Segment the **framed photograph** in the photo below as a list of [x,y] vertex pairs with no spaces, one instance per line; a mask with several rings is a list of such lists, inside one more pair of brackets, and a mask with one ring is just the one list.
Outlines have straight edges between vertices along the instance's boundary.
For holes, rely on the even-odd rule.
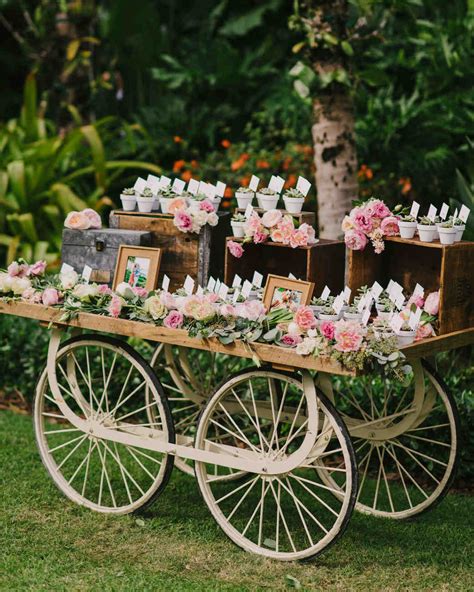
[[268,310],[285,307],[305,305],[309,304],[314,288],[314,284],[310,282],[295,280],[270,274],[267,278],[263,298],[263,302]]
[[121,245],[119,249],[113,284],[113,290],[122,282],[128,283],[132,287],[138,287],[145,288],[150,291],[155,289],[157,285],[162,252],[160,248],[152,248]]

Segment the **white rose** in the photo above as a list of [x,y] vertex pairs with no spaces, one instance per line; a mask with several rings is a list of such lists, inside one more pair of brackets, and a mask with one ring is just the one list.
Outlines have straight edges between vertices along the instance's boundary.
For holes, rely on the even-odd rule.
[[31,281],[27,278],[23,278],[16,276],[10,279],[10,288],[12,292],[16,295],[20,295],[27,289],[31,288]]
[[301,331],[297,323],[293,322],[290,322],[288,326],[288,333],[292,335],[300,335],[301,333]]
[[60,273],[59,280],[60,278],[61,288],[64,290],[72,289],[78,282],[79,276],[77,272],[72,270],[66,272]]
[[312,338],[305,338],[302,342],[297,345],[296,349],[296,353],[300,355],[307,355],[311,354],[314,350],[316,346],[316,340]]
[[134,298],[135,295],[131,287],[128,283],[124,282],[122,282],[116,287],[115,291],[116,293],[126,299],[130,299]]
[[0,293],[5,293],[10,291],[10,285],[9,278],[8,274],[3,272],[4,273],[0,273]]
[[162,304],[160,298],[157,296],[152,296],[145,300],[144,307],[145,312],[149,314],[154,320],[162,319],[166,316],[168,311],[166,307]]
[[218,223],[218,217],[217,213],[213,212],[211,213],[209,213],[207,217],[207,223],[212,226],[216,226]]
[[94,297],[98,295],[98,289],[96,284],[79,284],[74,287],[73,294],[74,296],[82,301],[87,301]]

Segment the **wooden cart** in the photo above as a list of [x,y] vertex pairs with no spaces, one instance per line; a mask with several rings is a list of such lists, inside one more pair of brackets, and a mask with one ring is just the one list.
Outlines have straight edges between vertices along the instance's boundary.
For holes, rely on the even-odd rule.
[[[171,330],[149,324],[82,313],[67,323],[61,320],[61,310],[20,302],[0,302],[0,312],[35,319],[53,326],[47,363],[37,385],[34,412],[36,437],[42,461],[56,485],[70,500],[99,512],[122,514],[139,511],[154,501],[167,484],[174,464],[189,474],[193,470],[204,500],[215,519],[231,540],[248,551],[280,560],[304,559],[317,555],[342,535],[354,508],[369,514],[399,519],[413,517],[437,503],[447,492],[455,468],[458,445],[458,416],[454,402],[441,379],[421,357],[474,342],[474,329],[447,334],[404,348],[413,370],[406,384],[373,375],[357,376],[334,363],[297,354],[273,345],[236,343],[226,346],[216,341],[190,338],[185,331]],[[158,343],[150,363],[120,336]],[[256,354],[264,364],[261,368],[250,366],[233,373],[230,366],[245,359],[250,363]],[[76,334],[62,342],[66,330]],[[222,383],[215,385],[220,372]]]

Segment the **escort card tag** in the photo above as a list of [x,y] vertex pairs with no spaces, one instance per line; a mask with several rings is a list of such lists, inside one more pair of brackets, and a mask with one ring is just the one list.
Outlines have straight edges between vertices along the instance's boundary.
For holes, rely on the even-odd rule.
[[146,181],[147,186],[150,188],[155,195],[158,191],[160,187],[159,185],[160,181],[160,178],[154,175],[149,174]]
[[433,223],[434,221],[436,216],[437,210],[436,206],[430,205],[427,216]]
[[404,304],[405,300],[403,293],[399,293],[396,297],[395,302],[394,302],[398,309],[401,310]]
[[440,216],[441,220],[445,220],[447,216],[449,210],[449,206],[445,203],[443,203],[440,212]]
[[198,187],[197,193],[207,195],[206,190],[207,192],[207,183],[203,181],[200,181]]
[[85,264],[82,273],[82,278],[88,283],[90,280],[92,272],[93,271],[91,267]]
[[470,213],[470,209],[466,206],[464,205],[463,204],[459,213],[459,217],[462,221],[462,222],[466,223],[469,215]]
[[171,183],[171,178],[168,177],[163,175],[160,179],[160,184],[159,182],[160,189],[163,188],[168,187]]
[[241,292],[239,288],[237,288],[234,293],[232,301],[234,305],[235,304],[236,304],[240,295]]
[[224,300],[227,298],[228,292],[229,289],[227,285],[223,283],[220,287],[219,290],[218,294],[221,299]]
[[377,300],[382,293],[383,292],[383,288],[382,287],[376,280],[372,286],[371,291],[373,295],[375,300]]
[[311,187],[311,183],[305,178],[299,176],[297,183],[296,188],[299,191],[306,197]]
[[415,296],[419,296],[423,297],[424,293],[424,288],[418,283],[417,283],[413,292],[414,297]]
[[398,294],[403,294],[403,288],[398,282],[394,282],[392,290],[393,293]]
[[410,211],[410,216],[414,217],[415,219],[418,215],[419,209],[420,209],[420,205],[418,202],[414,201],[413,202]]
[[60,273],[63,274],[73,271],[74,271],[74,268],[70,265],[66,263],[63,263],[60,270]]
[[166,274],[164,274],[162,282],[162,287],[163,291],[167,292],[169,291],[170,279]]
[[244,216],[245,214],[246,219],[250,218],[250,217],[252,213],[254,208],[253,207],[251,204],[248,204],[245,210]]
[[458,218],[458,209],[456,208],[453,216],[454,218]]
[[190,179],[188,183],[188,189],[187,187],[188,192],[194,195],[196,195],[198,191],[199,186],[199,182],[198,181],[194,179]]
[[177,178],[173,181],[172,187],[173,191],[179,195],[181,195],[184,189],[185,185],[185,181]]
[[214,293],[218,293],[220,289],[221,283],[222,283],[220,279],[217,279],[216,283],[214,287]]
[[272,174],[270,181],[268,185],[268,188],[273,190],[279,193],[278,188],[280,184],[279,179],[279,178],[273,175]]
[[397,314],[398,315],[394,315],[390,321],[390,325],[392,329],[396,332],[398,332],[403,324],[403,319]]
[[249,188],[253,191],[257,191],[260,179],[257,176],[253,175],[252,176],[249,184]]
[[367,307],[363,312],[361,320],[363,325],[366,326],[370,318],[371,311],[370,307]]
[[346,303],[349,303],[349,301],[351,294],[351,289],[347,286],[346,286],[343,293],[344,295],[344,299]]
[[208,291],[212,292],[214,291],[215,283],[216,285],[216,280],[211,276],[208,281],[207,288]]
[[259,288],[262,286],[263,276],[262,274],[256,271],[255,270],[252,281],[252,285],[258,288]]
[[410,312],[409,323],[410,329],[415,330],[419,324],[421,317],[422,312],[421,308],[417,307],[415,312]]
[[291,273],[289,273],[288,276],[289,279],[295,280],[297,279],[296,276],[295,276]]
[[241,293],[244,298],[247,299],[249,296],[252,289],[252,283],[247,280],[245,280],[243,284]]
[[135,190],[137,192],[141,194],[147,185],[147,183],[144,178],[139,177],[136,181],[133,187]]
[[366,305],[367,295],[363,295],[360,299],[357,304],[357,310],[360,314],[363,311]]
[[340,293],[334,300],[332,307],[338,315],[341,311],[344,304],[344,297],[343,293]]
[[197,288],[196,294],[199,296],[203,295],[204,291],[202,287],[199,284]]
[[237,274],[235,274],[232,285],[233,288],[237,288],[241,286],[242,280],[242,278]]
[[278,179],[278,183],[275,190],[280,194],[282,191],[285,183],[285,179],[281,178],[283,177],[278,176],[277,179]]
[[215,198],[216,194],[216,187],[212,184],[207,182],[204,192],[207,197],[212,200]]
[[226,184],[220,181],[219,180],[216,184],[216,195],[221,198],[224,197],[225,190],[226,188]]
[[393,286],[391,291],[388,294],[388,296],[391,302],[395,304],[399,295],[399,293],[395,291],[395,286]]
[[328,286],[325,286],[321,294],[320,298],[324,301],[326,301],[327,300],[329,296],[331,291]]
[[391,279],[388,284],[386,290],[387,294],[389,294],[390,295],[395,285],[395,282]]
[[187,295],[192,295],[194,288],[195,283],[194,279],[187,275],[183,286],[185,291]]

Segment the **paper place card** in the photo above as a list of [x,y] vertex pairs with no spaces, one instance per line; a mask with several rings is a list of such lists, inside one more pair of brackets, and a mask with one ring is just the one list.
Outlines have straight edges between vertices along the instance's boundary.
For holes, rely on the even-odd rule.
[[204,291],[202,287],[199,284],[197,288],[196,294],[199,296],[203,295]]
[[223,283],[222,283],[219,289],[218,296],[223,300],[225,300],[227,297],[229,289],[227,285]]
[[226,184],[220,181],[219,180],[216,184],[216,195],[219,197],[223,198],[224,196],[225,191],[226,187]]
[[419,296],[423,297],[424,293],[424,288],[418,283],[417,283],[413,292],[414,297],[415,296]]
[[390,295],[395,285],[395,283],[391,278],[387,286],[386,290],[387,294],[389,294]]
[[396,294],[403,294],[403,288],[399,283],[395,281],[393,284],[392,292]]
[[388,294],[388,298],[389,298],[391,302],[395,304],[399,295],[395,290],[393,286],[391,290]]
[[390,325],[392,329],[396,332],[398,332],[403,324],[403,320],[401,316],[397,314],[398,315],[394,315],[390,321]]
[[459,218],[463,221],[461,222],[466,223],[469,215],[470,213],[470,209],[466,206],[464,205],[463,204],[459,213]]
[[458,209],[456,208],[453,216],[454,218],[458,218]]
[[146,181],[147,186],[151,189],[154,194],[156,194],[160,188],[159,184],[160,182],[160,178],[154,175],[149,174]]
[[234,293],[232,301],[234,305],[235,304],[236,304],[240,295],[241,292],[239,288],[237,288]]
[[214,291],[215,283],[216,285],[216,280],[211,276],[208,281],[207,287],[208,291],[212,292]]
[[207,195],[206,190],[207,192],[207,183],[203,181],[200,181],[198,187],[197,193]]
[[383,288],[382,287],[376,280],[372,286],[371,291],[373,295],[375,300],[377,300],[382,293],[383,292]]
[[434,221],[436,216],[437,210],[436,206],[430,205],[427,216],[433,223]]
[[61,267],[60,272],[61,274],[65,274],[69,272],[74,271],[74,268],[70,265],[66,263],[63,263]]
[[173,181],[172,187],[173,191],[178,194],[181,195],[184,190],[185,186],[185,181],[177,178]]
[[187,275],[183,286],[185,291],[187,295],[191,295],[193,292],[195,283],[194,279]]
[[295,274],[289,273],[288,276],[289,279],[295,280],[297,279],[296,276],[293,275]]
[[327,301],[331,291],[328,286],[325,286],[321,294],[320,299],[324,300],[322,301]]
[[241,286],[242,282],[242,278],[237,274],[235,274],[232,285],[233,288],[237,288]]
[[163,188],[168,187],[171,183],[171,178],[168,177],[164,175],[160,178],[159,187],[160,185],[160,189]]
[[341,312],[342,308],[344,305],[344,294],[342,293],[335,298],[333,303],[332,306],[336,313],[338,314]]
[[299,176],[297,183],[296,188],[299,191],[306,197],[311,187],[311,184],[306,178]]
[[371,312],[371,311],[370,307],[367,307],[364,311],[362,315],[361,321],[364,326],[366,326],[367,325],[370,318]]
[[198,181],[194,179],[190,179],[188,183],[188,186],[187,191],[192,194],[195,195],[197,194],[199,187],[199,183]]
[[257,191],[260,179],[257,176],[253,175],[252,176],[250,180],[249,187],[252,191]]
[[282,191],[285,181],[284,179],[278,176],[273,176],[273,174],[268,185],[269,188],[273,190],[278,194]]
[[82,273],[82,277],[87,283],[90,281],[91,275],[93,271],[91,267],[85,264]]
[[210,183],[207,183],[205,188],[204,193],[208,198],[212,200],[215,198],[216,194],[216,186]]
[[405,300],[403,293],[398,293],[394,302],[396,306],[399,310],[401,310],[404,304]]
[[420,205],[418,202],[414,201],[413,202],[410,211],[410,216],[414,217],[415,219],[418,215],[419,209],[420,209]]
[[255,270],[252,281],[252,285],[258,288],[259,288],[262,286],[263,276],[262,274],[256,271]]
[[351,294],[351,289],[347,286],[345,286],[343,294],[344,294],[344,301],[347,303],[349,303],[349,301]]
[[441,208],[439,216],[440,216],[441,220],[445,220],[447,216],[449,210],[449,206],[445,203],[443,203]]
[[419,324],[421,318],[422,312],[421,308],[417,307],[415,312],[410,312],[409,322],[408,320],[409,325],[412,330],[415,330]]
[[216,283],[214,287],[214,293],[216,293],[218,294],[220,289],[221,283],[222,283],[220,279],[217,279]]
[[249,219],[252,213],[254,208],[253,207],[251,204],[248,204],[245,210],[244,216],[245,214],[246,219]]
[[252,283],[247,280],[245,280],[243,284],[241,292],[242,296],[246,299],[248,298],[252,289]]
[[163,291],[167,292],[169,291],[170,279],[166,274],[164,274],[162,282],[162,287]]
[[136,181],[133,187],[137,193],[142,193],[146,186],[147,186],[147,182],[143,178],[139,177]]

